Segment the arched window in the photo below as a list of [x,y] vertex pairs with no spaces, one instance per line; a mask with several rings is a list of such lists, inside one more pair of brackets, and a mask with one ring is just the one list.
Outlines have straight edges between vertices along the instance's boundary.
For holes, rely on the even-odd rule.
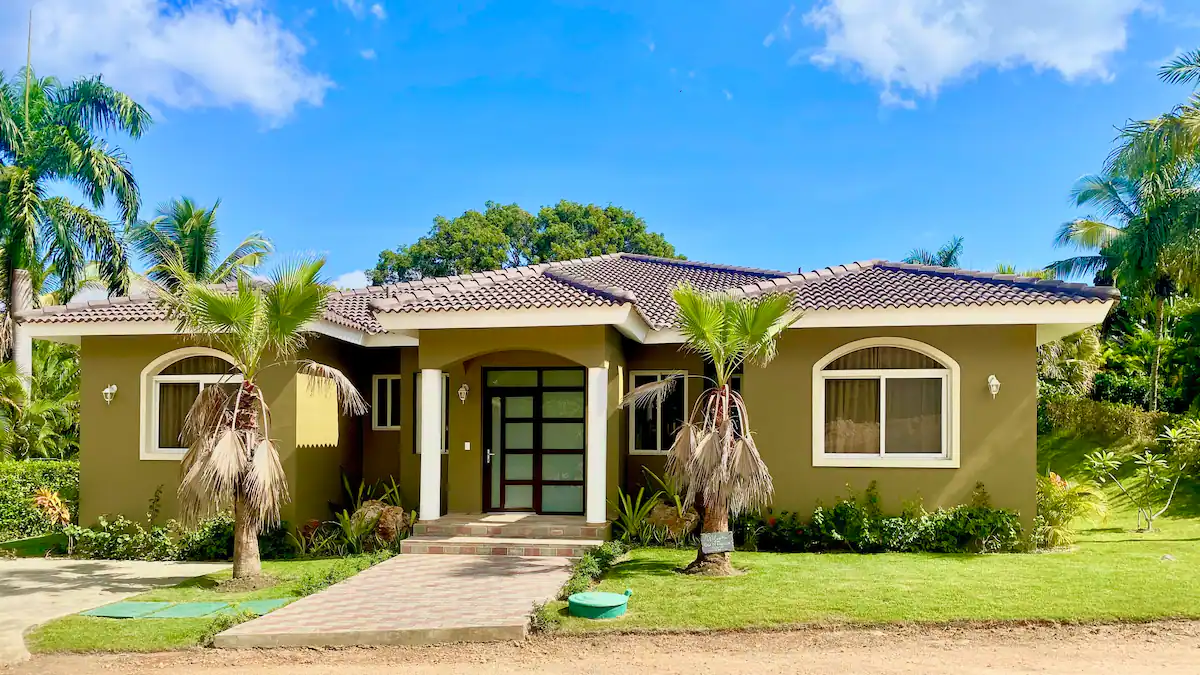
[[234,369],[231,358],[219,351],[202,347],[190,347],[173,351],[158,358],[142,371],[142,430],[141,459],[181,459],[187,449],[182,437],[183,428],[188,412],[198,396],[206,387],[219,386],[235,391],[242,380],[242,375]]
[[957,445],[958,431],[958,365],[947,355],[923,343],[901,338],[870,338],[845,345],[827,355],[814,366],[813,384],[813,454],[815,466],[867,466],[956,467],[958,463]]

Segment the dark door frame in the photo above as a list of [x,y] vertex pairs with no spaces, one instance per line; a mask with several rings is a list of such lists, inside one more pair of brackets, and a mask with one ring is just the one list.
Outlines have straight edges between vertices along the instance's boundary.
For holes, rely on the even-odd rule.
[[[586,502],[587,478],[586,443],[587,435],[587,405],[586,368],[573,366],[557,367],[482,367],[481,378],[483,393],[481,398],[482,430],[481,460],[483,503],[483,512],[516,512],[551,513],[555,515],[583,515]],[[528,396],[533,398],[533,417],[519,419],[533,424],[533,448],[527,452],[517,451],[511,454],[532,454],[532,479],[508,481],[505,475],[505,460],[506,430],[502,425],[500,448],[492,448],[492,433],[493,417],[491,399],[497,396],[501,397],[501,421],[505,420],[506,397]],[[584,426],[584,447],[579,450],[550,450],[542,448],[542,422],[579,422]],[[547,392],[582,392],[584,400],[584,410],[582,418],[567,418],[545,417],[542,413],[542,395]],[[542,456],[556,454],[582,456],[584,477],[578,481],[544,480],[542,476]],[[545,485],[581,486],[582,490],[581,510],[574,512],[547,512],[543,510],[541,488]],[[537,371],[537,386],[488,386],[488,373],[496,371]],[[506,485],[531,485],[532,508],[509,508],[503,503]],[[582,371],[583,383],[578,386],[544,386],[544,373],[548,371]],[[501,498],[499,508],[492,509],[491,463],[486,460],[489,449],[493,454],[491,462],[500,462],[500,479]]]

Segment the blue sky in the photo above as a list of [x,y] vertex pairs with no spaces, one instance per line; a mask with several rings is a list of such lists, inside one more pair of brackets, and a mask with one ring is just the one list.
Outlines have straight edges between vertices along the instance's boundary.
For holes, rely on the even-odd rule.
[[153,109],[157,123],[141,141],[122,140],[145,196],[147,216],[161,200],[185,194],[206,203],[221,198],[220,222],[229,244],[255,229],[267,233],[282,251],[326,251],[332,277],[372,267],[379,250],[410,242],[427,231],[435,214],[454,215],[490,200],[518,203],[530,211],[560,199],[617,204],[635,210],[690,258],[779,269],[810,268],[869,258],[898,259],[915,246],[936,247],[955,233],[966,237],[965,265],[986,270],[1001,262],[1038,268],[1060,254],[1050,246],[1054,228],[1078,214],[1067,193],[1078,176],[1099,169],[1120,122],[1154,115],[1185,99],[1187,90],[1158,83],[1154,68],[1178,50],[1200,48],[1200,8],[1184,0],[846,0],[706,2],[400,2],[396,0],[188,0],[8,0],[0,10],[0,68],[10,73],[24,62],[25,14],[34,6],[34,67],[64,77],[97,72]]

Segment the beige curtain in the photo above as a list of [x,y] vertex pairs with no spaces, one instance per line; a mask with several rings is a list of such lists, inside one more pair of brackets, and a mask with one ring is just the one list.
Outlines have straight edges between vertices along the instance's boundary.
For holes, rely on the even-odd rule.
[[159,382],[158,447],[163,448],[180,448],[185,446],[181,438],[184,422],[189,411],[199,393],[199,384],[183,382]]
[[878,454],[880,448],[879,391],[880,381],[876,379],[826,379],[825,384],[825,453],[853,453]]
[[942,380],[937,378],[887,379],[886,423],[886,453],[918,453],[940,454],[942,450]]
[[918,352],[898,347],[881,346],[883,347],[870,347],[855,351],[840,357],[826,366],[824,370],[923,369],[938,369],[946,367],[935,360]]

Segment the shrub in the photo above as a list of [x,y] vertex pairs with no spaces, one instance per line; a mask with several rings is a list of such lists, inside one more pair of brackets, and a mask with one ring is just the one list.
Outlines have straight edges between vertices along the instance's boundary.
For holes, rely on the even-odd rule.
[[0,461],[0,541],[41,535],[56,529],[34,504],[35,493],[41,488],[56,493],[62,498],[71,514],[77,514],[78,504],[79,464],[73,460],[26,460],[22,461]]
[[343,558],[323,570],[310,572],[301,577],[295,582],[294,589],[295,594],[302,597],[313,594],[353,576],[364,570],[393,557],[394,553],[386,549],[370,553]]
[[217,635],[240,624],[256,619],[257,615],[251,611],[243,611],[224,613],[215,616],[201,634],[198,641],[201,646],[211,647]]
[[[164,526],[143,525],[118,516],[111,520],[102,516],[93,528],[70,526],[64,530],[74,541],[74,554],[93,559],[219,561],[231,559],[233,550],[233,518],[226,513],[203,521],[194,529],[187,529],[172,519]],[[294,550],[288,540],[285,524],[259,536],[260,555],[264,560],[294,557]]]
[[651,544],[655,538],[654,529],[649,520],[650,515],[655,507],[661,503],[661,491],[656,491],[647,497],[645,488],[640,488],[636,496],[630,495],[619,488],[617,503],[609,502],[616,512],[618,517],[613,521],[613,533],[619,540],[628,544]]
[[877,485],[873,482],[861,496],[853,492],[830,507],[818,505],[807,520],[793,512],[769,513],[751,526],[756,530],[758,550],[786,552],[818,552],[847,551],[861,553],[896,552],[935,552],[950,553],[1015,551],[1021,549],[1021,529],[1018,515],[1012,511],[994,508],[981,484],[977,486],[970,504],[928,512],[918,505],[907,506],[900,516],[885,516],[880,508]]
[[574,565],[572,575],[560,590],[559,598],[564,600],[573,594],[587,591],[595,581],[607,571],[617,559],[626,553],[627,548],[621,541],[609,541],[585,553]]
[[1150,412],[1131,404],[1071,398],[1048,401],[1045,406],[1046,422],[1051,429],[1089,436],[1099,436],[1108,440],[1128,439],[1141,443],[1152,443],[1169,419],[1168,412]]
[[1037,494],[1037,514],[1034,533],[1034,544],[1039,548],[1059,548],[1068,546],[1074,542],[1075,532],[1072,525],[1075,520],[1089,513],[1100,515],[1104,512],[1103,493],[1090,483],[1079,483],[1066,480],[1051,471],[1048,475],[1038,477]]

